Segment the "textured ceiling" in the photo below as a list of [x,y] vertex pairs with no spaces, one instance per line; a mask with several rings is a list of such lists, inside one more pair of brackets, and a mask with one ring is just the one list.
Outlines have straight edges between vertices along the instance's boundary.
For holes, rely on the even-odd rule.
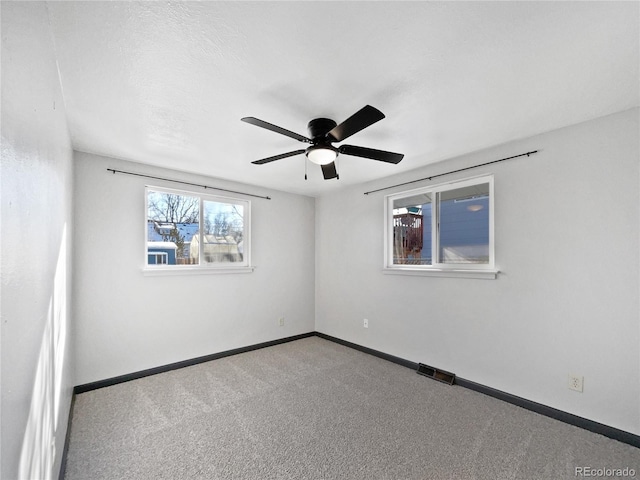
[[[639,105],[639,2],[79,2],[48,2],[73,146],[80,150],[309,195],[321,195],[339,187],[383,177],[462,154],[627,109]],[[340,155],[340,180],[323,180],[319,166],[308,164],[309,181],[304,181],[305,157],[300,155],[264,165],[252,165],[250,161],[306,147],[295,140],[239,121],[251,115],[305,135],[308,120],[324,116],[340,122],[368,103],[378,108],[388,117],[350,138],[346,143],[404,153],[406,158],[398,165]]]

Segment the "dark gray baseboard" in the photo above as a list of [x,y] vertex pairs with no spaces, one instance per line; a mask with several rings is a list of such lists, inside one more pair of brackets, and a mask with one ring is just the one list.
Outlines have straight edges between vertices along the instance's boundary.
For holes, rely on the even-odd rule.
[[633,446],[640,449],[640,436],[566,412],[520,397],[480,384],[462,378],[456,377],[456,384],[461,386],[501,400],[537,413],[581,428]]
[[64,480],[66,469],[67,459],[67,455],[69,447],[71,435],[72,416],[76,397],[75,390],[72,394],[69,410],[66,433],[65,437],[65,441],[61,458],[61,462],[58,479],[60,480]]
[[[640,436],[563,411],[477,383],[456,376],[455,384],[495,398],[531,411],[598,434],[640,448]],[[414,362],[350,342],[318,332],[316,332],[316,336],[338,343],[412,369],[417,370],[419,364]]]
[[[132,373],[81,385],[74,387],[74,395],[165,372],[198,364],[225,357],[276,345],[315,336],[352,348],[414,370],[418,370],[418,363],[414,362],[319,332],[311,332],[230,350],[170,364]],[[572,414],[468,380],[456,376],[455,384],[501,400],[534,412],[578,427],[636,447],[640,449],[640,436]],[[63,458],[63,467],[66,463],[66,454],[67,442],[65,442],[65,452]],[[70,416],[69,425],[72,425]]]
[[298,335],[238,348],[217,353],[194,358],[144,370],[102,380],[84,384],[74,387],[74,393],[78,394],[87,392],[93,390],[110,386],[129,381],[194,365],[229,356],[247,352],[280,344],[314,336],[316,332],[311,332]]
[[350,342],[345,340],[318,332],[315,332],[315,335],[321,338],[361,351],[403,366],[415,370],[419,367],[417,363],[398,357]]

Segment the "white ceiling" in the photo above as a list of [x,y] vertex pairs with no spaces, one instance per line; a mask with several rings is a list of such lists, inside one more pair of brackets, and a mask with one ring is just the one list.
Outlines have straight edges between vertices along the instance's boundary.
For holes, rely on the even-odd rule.
[[[639,105],[639,2],[73,2],[48,2],[72,141],[75,149],[309,195],[321,195],[341,186],[383,177],[476,150],[609,114]],[[323,181],[320,167],[309,163],[309,180],[305,182],[303,154],[260,166],[250,161],[306,147],[301,142],[239,121],[241,117],[253,116],[307,136],[306,123],[315,117],[328,117],[340,122],[368,103],[378,108],[388,117],[348,139],[346,143],[404,153],[406,158],[397,166],[342,154],[339,159],[340,180]]]

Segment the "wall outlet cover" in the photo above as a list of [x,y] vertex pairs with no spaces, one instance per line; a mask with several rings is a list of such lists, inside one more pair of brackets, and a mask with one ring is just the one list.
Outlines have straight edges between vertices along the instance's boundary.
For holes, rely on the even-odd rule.
[[572,374],[568,374],[568,385],[569,389],[580,392],[583,392],[583,385],[584,377],[579,375]]

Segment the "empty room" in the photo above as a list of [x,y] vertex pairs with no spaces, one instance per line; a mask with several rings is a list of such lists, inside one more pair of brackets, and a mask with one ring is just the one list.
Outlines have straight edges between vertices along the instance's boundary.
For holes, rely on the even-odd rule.
[[0,477],[4,480],[269,479],[350,480],[640,478],[640,2],[223,1],[1,1],[1,130]]

